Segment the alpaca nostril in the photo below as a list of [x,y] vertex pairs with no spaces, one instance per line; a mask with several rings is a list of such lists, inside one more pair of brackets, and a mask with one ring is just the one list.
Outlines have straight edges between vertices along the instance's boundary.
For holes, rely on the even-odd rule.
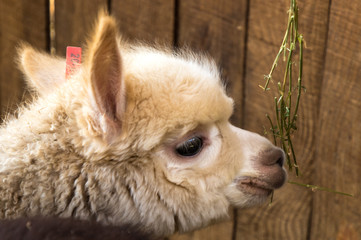
[[283,156],[279,157],[279,158],[276,163],[277,164],[281,167],[283,167],[284,161],[284,157]]
[[260,157],[262,164],[268,166],[277,165],[281,167],[283,167],[284,161],[285,161],[284,157],[284,153],[282,149],[273,147],[272,148],[262,153],[261,153]]
[[283,167],[284,161],[284,151],[279,148],[276,148],[273,152],[270,157],[271,157],[271,163],[273,158],[273,164],[276,164],[280,166],[281,167]]

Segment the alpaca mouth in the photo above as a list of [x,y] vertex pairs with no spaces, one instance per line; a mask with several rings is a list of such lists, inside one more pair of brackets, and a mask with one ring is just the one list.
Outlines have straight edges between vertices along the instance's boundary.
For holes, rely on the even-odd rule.
[[238,190],[239,190],[244,193],[254,195],[264,195],[268,196],[269,195],[278,187],[274,186],[266,181],[258,178],[252,177],[247,177],[243,176],[245,177],[240,177],[235,180],[236,185]]

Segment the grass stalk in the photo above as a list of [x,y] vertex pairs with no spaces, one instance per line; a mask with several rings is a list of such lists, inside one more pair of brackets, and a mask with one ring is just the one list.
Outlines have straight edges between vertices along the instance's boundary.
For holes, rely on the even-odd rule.
[[[298,8],[296,0],[290,0],[290,8],[288,12],[288,21],[286,30],[279,50],[272,64],[269,74],[264,77],[266,81],[265,86],[260,86],[264,91],[269,90],[269,85],[272,79],[273,80],[272,76],[277,66],[281,54],[283,54],[283,59],[286,63],[282,81],[277,81],[278,93],[279,96],[275,97],[275,110],[276,120],[274,125],[269,115],[266,115],[271,125],[271,131],[273,135],[274,141],[277,144],[285,151],[287,163],[290,170],[294,168],[297,176],[299,175],[299,169],[296,158],[292,141],[293,133],[297,128],[296,125],[302,87],[303,53],[303,47],[304,43],[302,35],[298,31]],[[294,109],[293,107],[292,98],[293,90],[293,81],[298,81],[297,82],[296,101]],[[298,79],[295,80],[293,72],[295,72],[298,71]],[[296,69],[294,59],[298,57],[298,65]]]
[[[304,42],[303,35],[299,33],[298,24],[298,11],[297,0],[290,0],[290,8],[288,12],[288,19],[287,28],[280,47],[271,67],[269,74],[264,76],[265,81],[266,81],[264,86],[259,86],[265,91],[270,90],[269,85],[274,80],[272,76],[276,69],[280,57],[283,53],[283,59],[286,63],[282,80],[277,82],[277,90],[278,96],[274,96],[275,121],[272,120],[269,114],[265,114],[271,126],[270,129],[274,139],[274,143],[283,149],[286,155],[286,162],[290,171],[294,169],[297,177],[300,173],[292,140],[294,131],[297,131],[297,123],[298,113],[303,85],[302,86],[303,74],[303,54]],[[313,191],[320,190],[352,197],[354,196],[350,194],[319,186],[289,181],[290,184],[292,184],[309,188]],[[297,94],[295,103],[291,102],[295,99],[291,95]],[[294,85],[296,89],[292,89]]]
[[304,187],[309,188],[314,192],[318,190],[322,191],[326,191],[332,193],[343,195],[343,196],[354,197],[354,195],[352,194],[342,192],[327,188],[318,186],[316,185],[305,184],[291,181],[288,181],[288,183]]

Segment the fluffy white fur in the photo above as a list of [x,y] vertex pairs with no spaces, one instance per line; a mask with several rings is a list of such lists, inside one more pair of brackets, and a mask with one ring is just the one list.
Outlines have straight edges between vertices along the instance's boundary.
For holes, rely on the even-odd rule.
[[[272,190],[281,186],[285,180],[286,174],[282,166],[283,153],[263,137],[232,126],[228,121],[232,113],[233,102],[226,94],[221,82],[217,67],[211,59],[186,51],[172,52],[168,50],[126,43],[119,37],[114,19],[102,13],[88,45],[81,70],[66,82],[65,78],[65,59],[51,57],[25,46],[20,50],[20,63],[30,85],[37,92],[33,102],[20,110],[16,117],[9,118],[0,130],[0,219],[10,219],[25,216],[49,216],[72,217],[80,219],[94,219],[104,224],[115,225],[132,224],[142,226],[144,231],[157,237],[199,228],[226,217],[230,205],[241,207],[264,202]],[[176,147],[195,135],[203,138],[203,149],[194,157],[183,157],[176,153]]]

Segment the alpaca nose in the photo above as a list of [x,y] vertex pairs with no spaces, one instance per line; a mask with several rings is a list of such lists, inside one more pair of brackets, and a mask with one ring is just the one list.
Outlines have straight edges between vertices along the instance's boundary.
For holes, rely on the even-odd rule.
[[282,168],[284,163],[285,158],[285,154],[283,150],[277,147],[274,147],[262,152],[259,157],[261,162],[261,164],[268,166],[278,165],[278,166]]

